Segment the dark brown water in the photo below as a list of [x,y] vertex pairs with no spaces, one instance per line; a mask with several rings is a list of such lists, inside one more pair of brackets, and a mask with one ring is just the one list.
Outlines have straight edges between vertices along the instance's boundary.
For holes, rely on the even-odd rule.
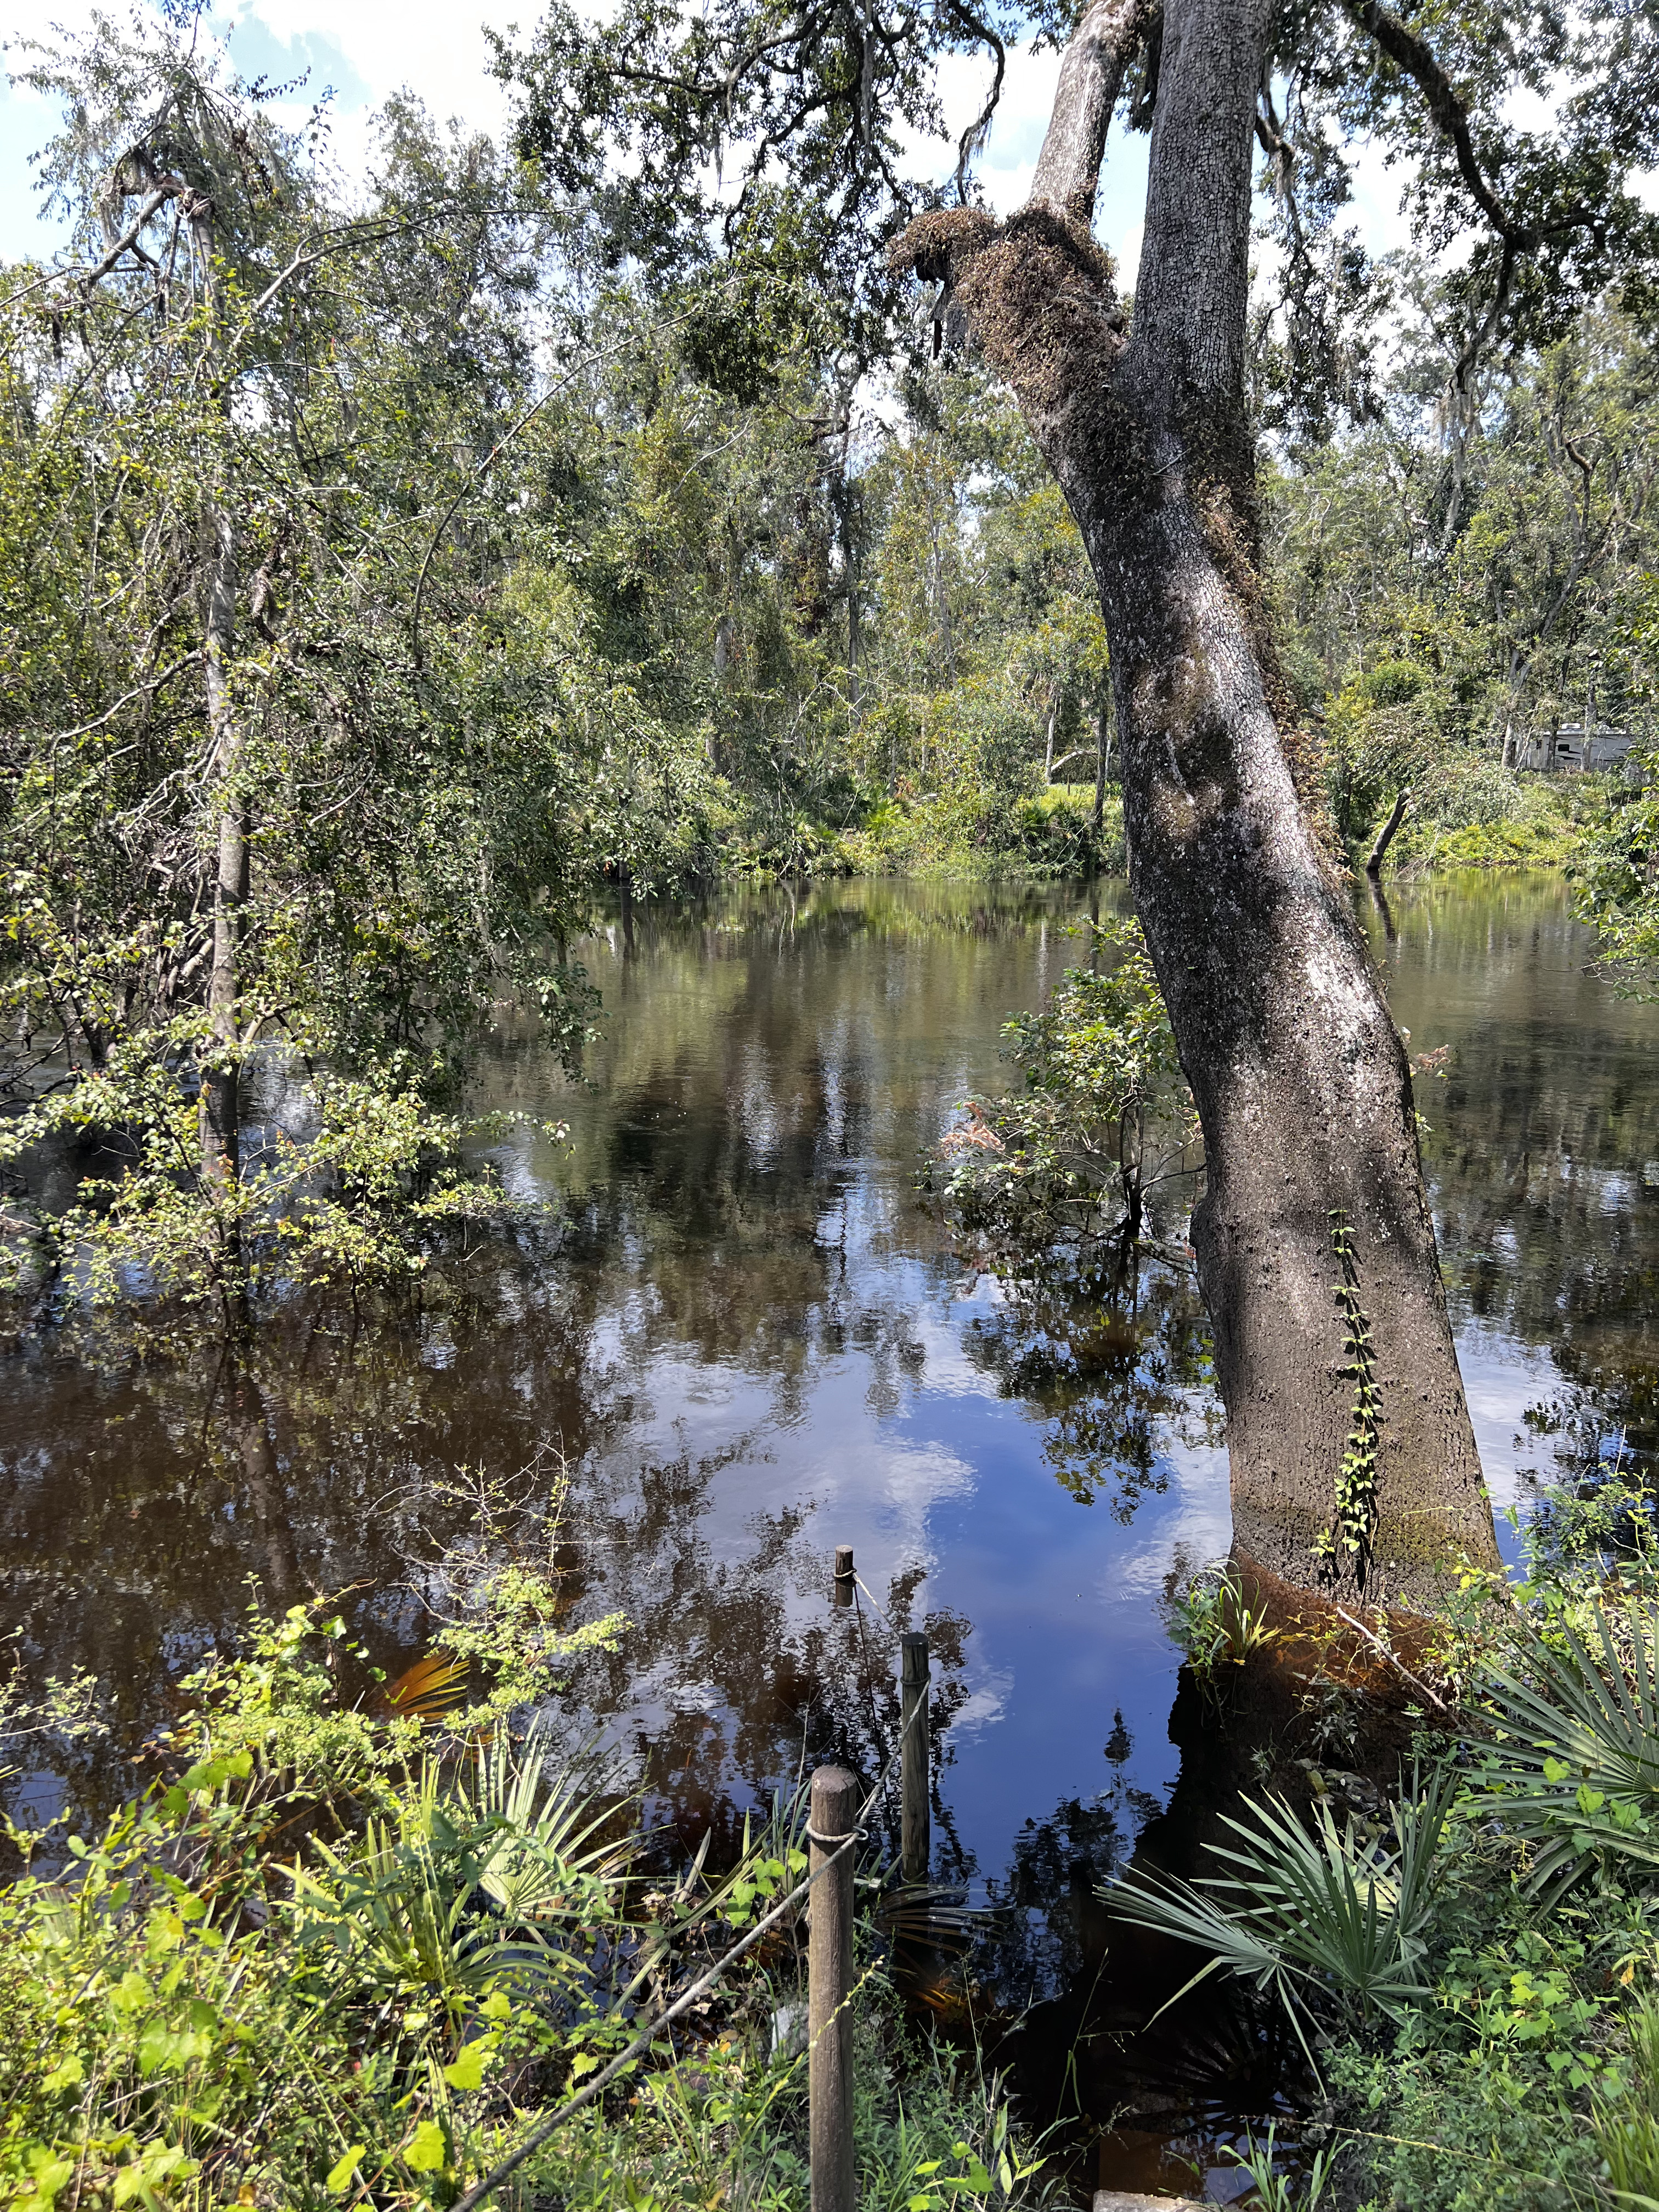
[[[937,1869],[1005,1907],[979,1972],[991,1995],[1037,2013],[1030,2047],[1053,2054],[1054,2027],[1083,2020],[1107,1941],[1094,1887],[1121,1868],[1148,1822],[1181,1820],[1177,1660],[1161,1598],[1171,1576],[1225,1551],[1225,1461],[1207,1379],[1202,1319],[1180,1277],[1146,1275],[1137,1304],[1066,1315],[975,1273],[914,1195],[921,1154],[950,1124],[958,1100],[1004,1080],[997,1042],[1006,1014],[1035,1003],[1077,949],[1062,927],[1086,895],[1058,888],[839,884],[730,898],[695,916],[641,917],[586,949],[608,1020],[585,1087],[572,1088],[530,1036],[502,1034],[480,1083],[486,1101],[568,1120],[568,1152],[538,1135],[499,1155],[509,1185],[562,1207],[558,1221],[477,1256],[389,1322],[294,1315],[234,1368],[207,1346],[187,1358],[90,1365],[60,1337],[25,1333],[6,1353],[0,1472],[7,1622],[35,1671],[100,1676],[128,1742],[167,1710],[172,1683],[204,1646],[233,1638],[254,1577],[270,1603],[351,1589],[350,1605],[386,1655],[414,1650],[419,1611],[401,1587],[414,1560],[456,1523],[447,1471],[466,1463],[507,1474],[555,1446],[572,1474],[567,1555],[577,1615],[624,1612],[632,1625],[615,1660],[587,1666],[565,1700],[599,1719],[637,1761],[658,1817],[693,1838],[711,1818],[725,1831],[778,1782],[827,1753],[875,1771],[895,1720],[896,1632],[930,1630],[941,1705]],[[1449,1079],[1424,1082],[1425,1146],[1460,1341],[1487,1474],[1505,1504],[1526,1479],[1654,1442],[1655,1260],[1659,1259],[1659,1015],[1621,1000],[1584,972],[1589,942],[1547,876],[1435,881],[1367,911],[1397,1014],[1417,1052],[1449,1047]],[[1250,2052],[1218,2051],[1194,2156],[1273,2066]],[[866,1589],[856,1613],[830,1603],[833,1548],[850,1543]],[[88,1796],[112,1786],[110,1754],[72,1754],[58,1762]],[[1179,1715],[1190,1785],[1203,1763],[1202,1716]],[[24,1776],[14,1806],[56,1803],[63,1778]],[[1146,2124],[1151,2179],[1176,2118]]]

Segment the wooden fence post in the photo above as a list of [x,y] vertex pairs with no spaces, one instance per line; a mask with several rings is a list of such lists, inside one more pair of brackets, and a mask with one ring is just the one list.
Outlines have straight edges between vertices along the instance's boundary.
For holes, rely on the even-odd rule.
[[853,1547],[849,1546],[836,1547],[834,1575],[834,1601],[837,1607],[849,1607],[854,1603],[855,1578]]
[[[855,1851],[849,1849],[810,1891],[809,1976],[809,2118],[811,2212],[855,2212],[855,2185],[853,2130],[853,2061],[850,1994],[853,1975],[854,1880]],[[814,1876],[854,1826],[859,1794],[855,1778],[842,1767],[816,1768],[811,1783],[810,1871]]]
[[927,1634],[915,1631],[902,1637],[902,1874],[907,1882],[924,1882],[927,1879],[931,1857],[930,1815],[930,1771],[929,1657]]

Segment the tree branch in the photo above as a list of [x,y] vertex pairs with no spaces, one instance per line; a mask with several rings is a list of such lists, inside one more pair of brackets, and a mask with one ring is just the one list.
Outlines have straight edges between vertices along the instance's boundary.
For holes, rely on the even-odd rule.
[[82,276],[82,285],[88,289],[111,271],[124,253],[134,246],[140,235],[161,208],[185,190],[184,180],[175,177],[164,178],[142,204],[139,214],[127,231],[112,246],[102,260]]
[[1063,57],[1050,120],[1033,177],[1031,201],[1049,201],[1088,225],[1091,220],[1111,117],[1127,64],[1159,13],[1160,0],[1096,0],[1085,15]]
[[955,179],[958,202],[966,204],[969,167],[983,145],[1001,95],[1006,72],[1006,59],[1005,45],[996,31],[958,0],[945,0],[952,18],[975,40],[989,47],[994,57],[994,69],[992,84],[981,112],[964,131],[960,140]]
[[[1144,240],[1135,287],[1135,325],[1129,348],[1139,368],[1168,393],[1182,392],[1200,411],[1218,408],[1237,449],[1227,467],[1245,466],[1241,413],[1249,283],[1254,128],[1267,40],[1270,0],[1166,0],[1162,20],[1158,94],[1150,153]],[[1172,466],[1179,455],[1174,448],[1158,457],[1160,466]]]
[[1405,75],[1412,77],[1424,94],[1434,122],[1454,150],[1461,176],[1483,213],[1504,243],[1521,252],[1534,251],[1540,241],[1536,233],[1515,222],[1486,179],[1474,149],[1468,109],[1429,46],[1396,15],[1374,0],[1343,0],[1347,13]]

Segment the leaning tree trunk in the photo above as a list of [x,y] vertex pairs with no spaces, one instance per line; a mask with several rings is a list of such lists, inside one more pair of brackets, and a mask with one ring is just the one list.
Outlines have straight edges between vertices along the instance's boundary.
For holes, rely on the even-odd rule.
[[1496,1561],[1492,1522],[1451,1337],[1419,1162],[1409,1067],[1336,865],[1299,795],[1297,711],[1278,665],[1261,588],[1253,445],[1243,398],[1254,114],[1269,9],[1265,0],[1168,0],[1164,16],[1145,230],[1132,337],[1089,223],[1121,71],[1152,21],[1147,0],[1095,0],[1067,50],[1030,203],[1000,227],[978,210],[937,210],[914,223],[896,251],[957,311],[1014,392],[1080,528],[1099,589],[1111,656],[1133,891],[1203,1127],[1207,1179],[1192,1230],[1226,1417],[1237,1555],[1246,1570],[1374,1601],[1431,1602],[1458,1554]]
[[213,944],[208,997],[211,1055],[201,1092],[200,1133],[204,1172],[222,1181],[234,1182],[237,1175],[240,1109],[238,976],[238,927],[246,890],[247,854],[246,827],[236,782],[240,744],[229,682],[239,568],[234,525],[223,508],[215,508],[209,521],[213,542],[210,560],[205,662],[205,684],[210,743],[210,774],[222,787],[214,865]]

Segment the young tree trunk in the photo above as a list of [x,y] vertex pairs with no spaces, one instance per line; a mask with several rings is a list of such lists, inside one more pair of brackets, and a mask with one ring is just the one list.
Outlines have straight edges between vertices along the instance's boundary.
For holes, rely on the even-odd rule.
[[921,216],[897,249],[925,280],[941,284],[1016,395],[1078,521],[1100,591],[1112,665],[1133,890],[1203,1127],[1207,1182],[1192,1229],[1226,1416],[1237,1555],[1247,1571],[1370,1601],[1431,1603],[1459,1553],[1494,1563],[1494,1533],[1451,1337],[1420,1168],[1409,1069],[1338,866],[1321,841],[1295,780],[1303,745],[1294,702],[1279,667],[1261,589],[1253,444],[1243,397],[1254,113],[1268,0],[1166,0],[1133,337],[1088,224],[1121,74],[1151,18],[1145,0],[1094,0],[1067,49],[1030,204],[1003,226],[972,209]]
[[210,779],[231,788],[219,815],[214,888],[213,952],[208,996],[211,1058],[201,1092],[200,1130],[204,1172],[232,1182],[237,1175],[240,1107],[238,1008],[238,925],[247,887],[248,854],[246,821],[234,787],[240,746],[229,680],[239,568],[234,524],[223,508],[215,507],[210,522],[212,534],[206,629],[205,684],[210,743]]
[[1097,710],[1097,752],[1095,788],[1092,817],[1093,836],[1097,857],[1103,818],[1103,804],[1109,760],[1109,724],[1108,705],[1103,697]]
[[1397,795],[1389,817],[1377,835],[1365,864],[1366,874],[1374,879],[1380,876],[1388,849],[1403,823],[1410,801],[1410,787],[1402,787]]

